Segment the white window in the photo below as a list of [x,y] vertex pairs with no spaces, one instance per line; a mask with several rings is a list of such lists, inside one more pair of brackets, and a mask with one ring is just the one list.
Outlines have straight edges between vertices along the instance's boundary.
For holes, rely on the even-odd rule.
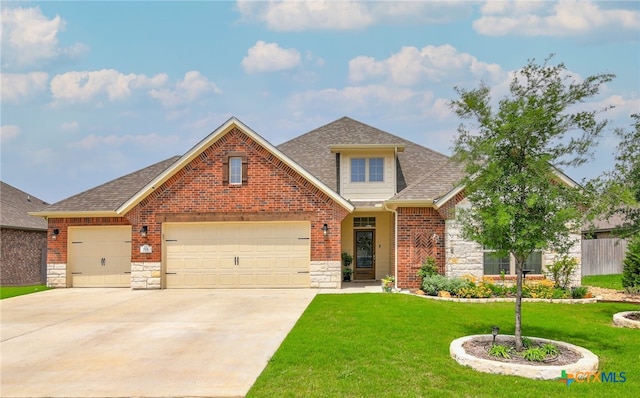
[[365,163],[365,158],[351,158],[351,182],[364,182],[366,174]]
[[374,182],[382,182],[384,177],[383,168],[384,163],[382,158],[369,158],[369,181]]
[[238,184],[236,185],[242,184],[242,158],[234,156],[229,158],[229,184]]
[[351,182],[380,182],[384,181],[384,158],[351,158]]

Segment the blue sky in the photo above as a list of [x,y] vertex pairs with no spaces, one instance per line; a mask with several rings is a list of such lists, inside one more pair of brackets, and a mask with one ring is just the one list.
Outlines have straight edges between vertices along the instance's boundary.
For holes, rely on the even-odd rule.
[[[187,150],[233,115],[276,145],[345,115],[449,155],[459,121],[446,104],[457,97],[453,87],[476,88],[482,80],[494,88],[494,99],[505,95],[511,73],[533,59],[539,62],[554,53],[553,63],[563,62],[576,79],[599,73],[615,73],[617,78],[603,87],[600,95],[581,105],[591,110],[616,105],[603,116],[611,120],[611,127],[631,128],[630,114],[640,112],[640,1],[519,1],[503,2],[441,1],[407,2],[403,1],[189,2],[10,2],[2,1],[1,166],[1,180],[52,203]],[[565,172],[577,181],[593,177],[612,167],[616,142],[610,130],[600,139],[593,163]]]

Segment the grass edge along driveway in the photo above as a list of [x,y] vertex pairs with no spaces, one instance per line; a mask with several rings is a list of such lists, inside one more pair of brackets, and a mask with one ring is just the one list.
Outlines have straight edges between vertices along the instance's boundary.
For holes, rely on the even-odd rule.
[[492,325],[499,325],[503,334],[513,334],[514,303],[497,303],[479,304],[436,301],[405,294],[352,294],[348,295],[317,295],[282,344],[249,392],[248,397],[282,396],[287,397],[365,397],[369,396],[388,397],[511,397],[578,396],[623,397],[640,396],[640,336],[638,330],[612,327],[612,315],[617,312],[640,309],[637,304],[619,303],[571,304],[523,303],[523,335],[570,342],[590,350],[600,357],[600,371],[626,373],[627,380],[623,383],[574,383],[568,386],[558,381],[542,381],[480,373],[459,365],[449,356],[449,345],[452,340],[465,335],[490,333]]
[[51,289],[45,286],[47,285],[30,285],[28,286],[4,286],[0,287],[0,299],[4,299],[18,296],[28,294],[35,293]]

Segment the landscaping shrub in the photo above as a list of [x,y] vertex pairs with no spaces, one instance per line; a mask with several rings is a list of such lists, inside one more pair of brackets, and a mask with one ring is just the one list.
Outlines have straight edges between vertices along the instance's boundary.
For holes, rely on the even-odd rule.
[[488,298],[493,295],[493,291],[491,287],[494,286],[490,279],[483,278],[479,283],[474,276],[470,275],[466,275],[462,278],[467,281],[467,286],[463,287],[458,290],[457,294],[459,297],[470,298]]
[[417,275],[424,281],[425,277],[436,275],[438,274],[438,269],[436,261],[433,257],[427,257],[422,264],[420,268],[417,272]]
[[456,295],[461,288],[466,287],[468,283],[463,279],[455,277],[453,278],[448,278],[442,275],[435,274],[437,275],[424,276],[423,280],[422,289],[427,295],[437,296],[439,291],[447,291],[452,295]]
[[547,274],[549,278],[553,280],[556,288],[567,289],[571,281],[571,277],[576,268],[578,264],[577,259],[567,256],[563,256],[563,257],[549,266],[547,266]]
[[635,236],[630,242],[628,246],[626,255],[623,261],[623,268],[622,285],[626,292],[633,294],[640,292],[640,236]]
[[580,286],[576,287],[571,288],[571,297],[574,299],[581,299],[585,297],[588,291],[588,288],[584,286]]
[[543,279],[539,281],[530,282],[526,282],[523,286],[523,297],[532,298],[537,298],[548,299],[553,298],[556,288],[554,282],[548,279]]

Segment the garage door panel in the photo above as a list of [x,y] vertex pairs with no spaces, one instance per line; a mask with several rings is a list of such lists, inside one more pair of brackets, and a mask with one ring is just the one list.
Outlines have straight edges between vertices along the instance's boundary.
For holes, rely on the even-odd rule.
[[130,287],[131,253],[131,226],[83,226],[81,227],[69,227],[68,260],[68,266],[72,276],[72,287]]
[[[192,274],[188,279],[167,276],[166,281],[167,287],[292,287],[309,287],[310,238],[310,222],[230,222],[228,223],[165,223],[164,228],[166,243],[166,272],[179,274],[183,273]],[[184,257],[201,259],[198,265],[184,263]],[[303,275],[298,275],[298,271],[304,271]]]

